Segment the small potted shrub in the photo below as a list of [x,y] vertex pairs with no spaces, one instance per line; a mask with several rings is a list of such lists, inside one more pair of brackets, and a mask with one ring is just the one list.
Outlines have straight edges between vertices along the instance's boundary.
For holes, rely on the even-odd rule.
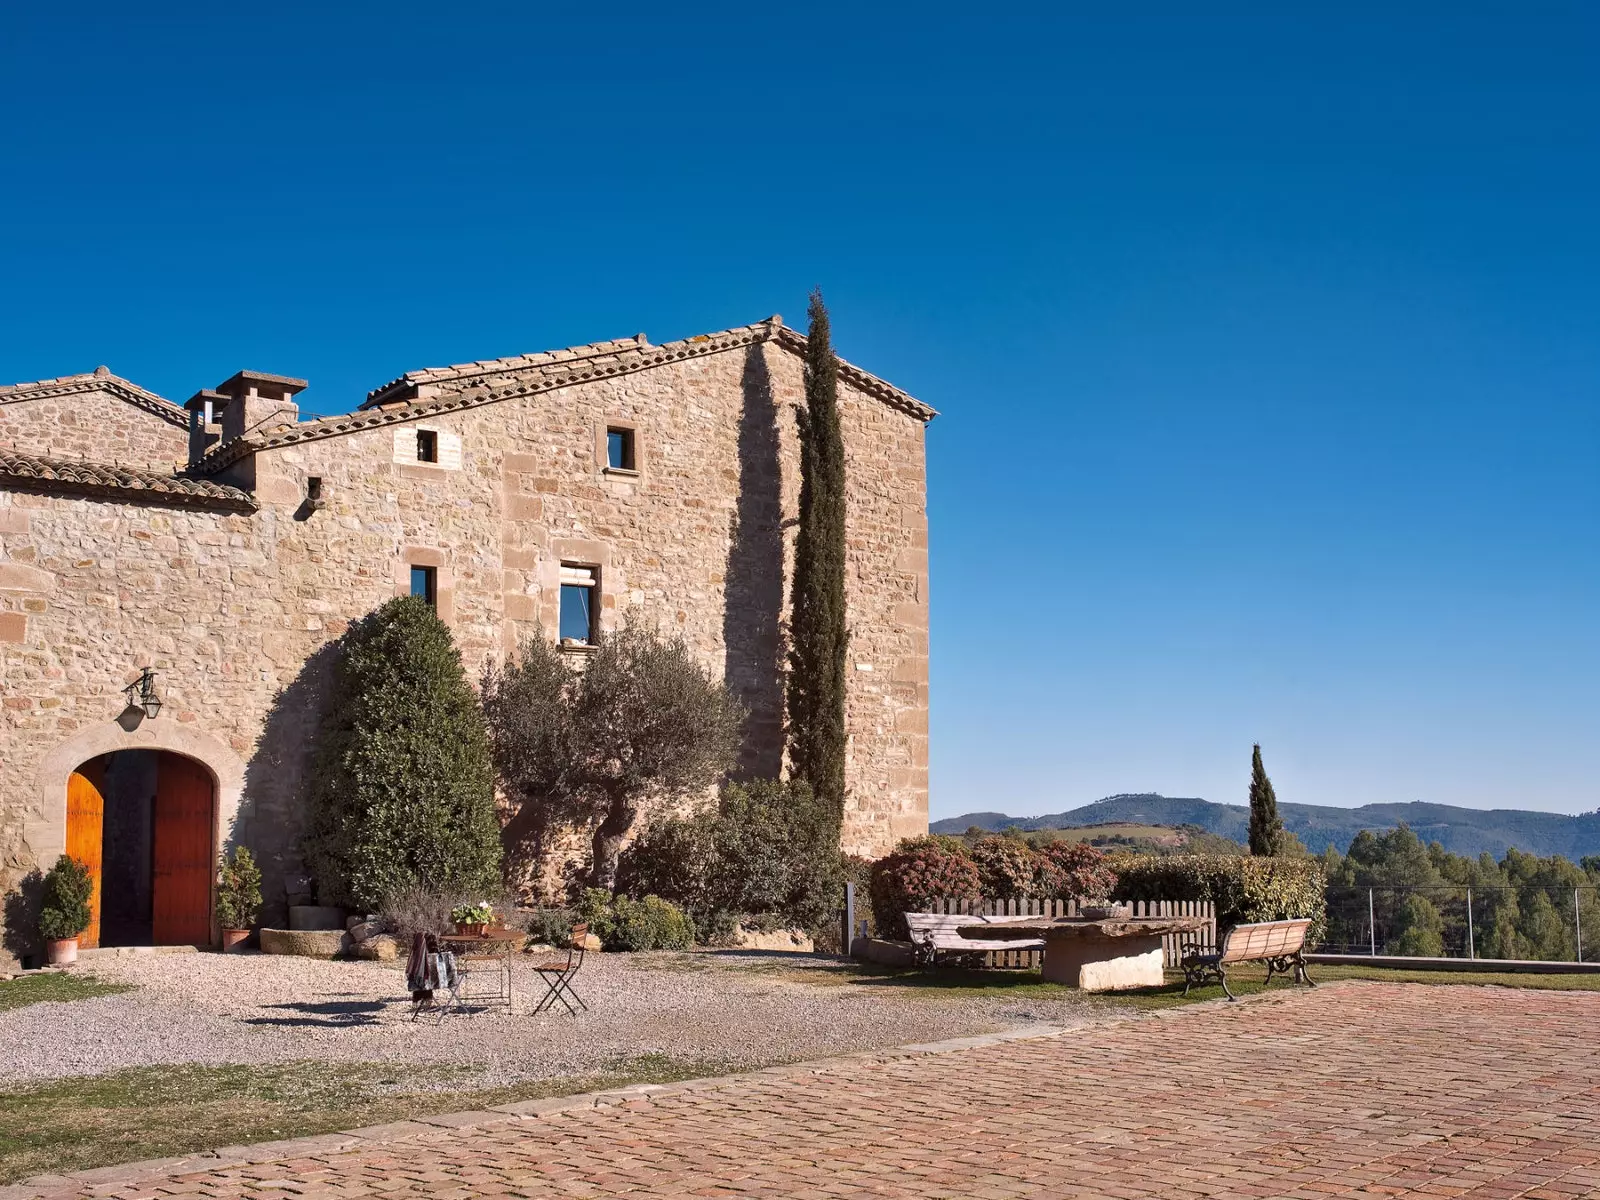
[[451,912],[451,918],[455,925],[456,933],[463,935],[484,935],[493,921],[493,908],[486,900],[473,904],[457,905]]
[[222,951],[226,953],[238,950],[248,939],[257,920],[262,901],[260,870],[247,847],[238,846],[230,858],[225,852],[220,858],[217,903],[218,920],[221,927]]
[[63,853],[44,878],[39,923],[40,933],[46,943],[48,962],[52,965],[67,965],[77,961],[79,935],[89,926],[91,919],[90,903],[93,891],[93,881],[86,866]]

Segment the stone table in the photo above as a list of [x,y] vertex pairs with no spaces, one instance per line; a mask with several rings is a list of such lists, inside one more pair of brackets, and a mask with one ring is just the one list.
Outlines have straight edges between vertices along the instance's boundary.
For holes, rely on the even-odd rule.
[[989,939],[1044,939],[1042,974],[1046,981],[1062,983],[1093,992],[1160,986],[1164,983],[1162,939],[1165,935],[1200,931],[1209,921],[1201,917],[1118,917],[1105,919],[1047,918],[1024,922],[962,926],[957,930],[962,936]]

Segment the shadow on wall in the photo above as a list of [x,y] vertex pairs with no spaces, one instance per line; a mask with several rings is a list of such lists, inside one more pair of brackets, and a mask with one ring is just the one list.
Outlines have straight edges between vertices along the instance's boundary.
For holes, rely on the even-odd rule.
[[12,892],[6,893],[3,904],[3,933],[0,937],[0,948],[24,965],[37,965],[44,946],[37,935],[39,912],[42,904],[43,874],[36,868],[20,879]]
[[784,549],[782,523],[782,481],[777,411],[763,345],[749,346],[742,381],[742,408],[738,432],[739,486],[731,528],[725,579],[724,631],[726,684],[749,710],[737,773],[740,778],[777,778],[782,764],[784,711],[782,618],[784,610]]
[[256,751],[248,763],[238,815],[227,846],[246,845],[254,852],[263,874],[261,923],[269,927],[287,927],[287,894],[302,892],[305,867],[300,845],[306,825],[306,786],[320,728],[331,691],[333,667],[340,653],[338,640],[323,644],[304,662],[295,678],[277,694],[267,714]]

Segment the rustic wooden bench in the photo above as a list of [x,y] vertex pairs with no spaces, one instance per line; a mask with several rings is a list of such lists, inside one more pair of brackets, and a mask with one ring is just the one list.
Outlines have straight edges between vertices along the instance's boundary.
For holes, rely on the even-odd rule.
[[909,912],[904,914],[910,934],[916,961],[923,965],[932,965],[939,952],[1021,951],[1043,949],[1044,939],[979,939],[960,935],[958,927],[980,925],[1004,925],[1039,920],[1028,916],[992,916]]
[[1192,987],[1214,979],[1220,982],[1229,1001],[1237,999],[1228,988],[1226,971],[1229,966],[1246,962],[1265,962],[1267,966],[1266,984],[1270,982],[1274,974],[1293,975],[1297,981],[1314,986],[1306,973],[1304,942],[1311,923],[1309,918],[1236,925],[1227,931],[1216,951],[1208,952],[1199,944],[1189,943],[1183,947],[1181,964],[1185,974],[1185,996]]

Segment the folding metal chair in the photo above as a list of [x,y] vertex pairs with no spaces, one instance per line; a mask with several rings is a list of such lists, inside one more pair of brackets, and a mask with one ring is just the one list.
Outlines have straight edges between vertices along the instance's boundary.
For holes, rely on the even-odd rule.
[[532,1010],[535,1015],[552,1009],[558,999],[571,1015],[576,1016],[578,1009],[573,1007],[573,1002],[586,1011],[588,1007],[572,988],[571,981],[582,965],[590,926],[585,923],[573,926],[565,960],[555,957],[531,964],[547,986],[547,993]]

